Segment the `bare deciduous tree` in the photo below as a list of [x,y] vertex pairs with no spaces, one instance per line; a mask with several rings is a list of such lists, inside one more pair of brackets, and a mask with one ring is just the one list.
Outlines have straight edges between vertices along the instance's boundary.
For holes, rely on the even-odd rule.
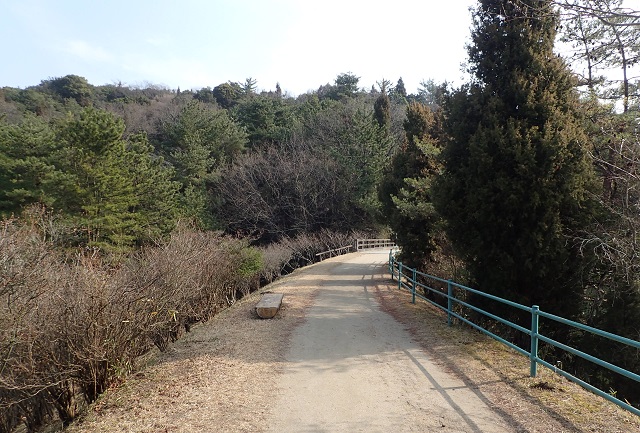
[[359,217],[350,202],[354,184],[344,177],[341,166],[325,154],[301,145],[288,145],[277,148],[271,148],[245,155],[223,173],[217,186],[222,201],[221,216],[229,231],[257,238],[266,241],[295,236],[302,233],[315,232],[323,228],[349,228],[357,225]]

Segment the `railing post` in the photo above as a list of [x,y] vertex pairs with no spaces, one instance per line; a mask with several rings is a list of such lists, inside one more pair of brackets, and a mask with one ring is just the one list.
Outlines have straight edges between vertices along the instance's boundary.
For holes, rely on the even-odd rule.
[[417,273],[416,269],[414,268],[412,271],[412,303],[415,304],[416,294],[416,281],[417,277],[416,273]]
[[452,326],[452,314],[451,316],[453,305],[453,290],[452,281],[448,279],[447,284],[447,320],[448,326]]
[[539,306],[535,305],[531,309],[532,316],[531,327],[531,335],[530,370],[530,377],[536,377],[537,373],[538,344],[539,320]]
[[389,272],[391,276],[392,280],[394,276],[393,269],[393,251],[391,248],[389,255],[389,262],[388,260],[389,266]]
[[402,281],[402,270],[403,266],[402,262],[399,262],[398,265],[398,289],[401,289]]

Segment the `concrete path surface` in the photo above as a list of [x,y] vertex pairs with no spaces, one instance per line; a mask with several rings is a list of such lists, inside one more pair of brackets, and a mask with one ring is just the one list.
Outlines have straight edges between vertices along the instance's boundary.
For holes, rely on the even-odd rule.
[[423,352],[400,323],[381,310],[370,289],[384,280],[388,251],[374,250],[366,253],[347,256],[334,267],[331,275],[325,276],[314,303],[307,312],[306,321],[295,330],[288,353],[285,371],[276,387],[280,390],[268,425],[271,432],[464,432],[483,433],[516,431],[487,405],[479,392],[466,386],[462,381],[447,373]]

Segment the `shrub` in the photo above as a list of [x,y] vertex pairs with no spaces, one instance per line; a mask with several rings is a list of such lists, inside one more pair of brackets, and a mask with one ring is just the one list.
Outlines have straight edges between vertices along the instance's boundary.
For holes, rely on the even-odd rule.
[[0,223],[0,431],[11,431],[21,423],[32,432],[57,416],[66,425],[109,387],[137,368],[137,360],[155,346],[162,351],[195,323],[205,321],[246,294],[282,274],[315,261],[317,253],[353,243],[354,234],[339,234],[326,231],[313,235],[303,235],[260,249],[248,245],[247,241],[228,237],[216,232],[198,232],[188,225],[180,225],[166,241],[144,248],[117,261],[103,257],[97,249],[81,249],[72,254],[68,250],[59,251],[54,248],[56,221],[48,213],[33,211],[28,220],[9,219]]
[[21,421],[31,432],[56,415],[66,424],[74,419],[86,404],[91,403],[108,387],[136,368],[136,360],[155,345],[162,351],[194,323],[207,320],[258,285],[262,264],[261,252],[247,246],[246,242],[213,233],[200,233],[182,226],[164,243],[138,251],[117,267],[107,266],[95,249],[84,249],[69,259],[58,255],[35,223],[13,220],[2,222],[2,236],[0,240],[0,408],[0,431],[10,431]]
[[318,260],[316,254],[333,249],[353,244],[355,239],[360,238],[367,238],[370,234],[363,231],[337,232],[325,229],[313,234],[305,234],[299,235],[294,238],[283,238],[279,242],[263,247],[264,267],[262,278],[268,282],[281,275],[287,274],[300,267],[313,263]]

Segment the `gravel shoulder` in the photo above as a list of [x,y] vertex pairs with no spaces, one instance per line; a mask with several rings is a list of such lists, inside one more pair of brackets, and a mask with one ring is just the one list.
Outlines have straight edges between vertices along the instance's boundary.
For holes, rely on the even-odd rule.
[[352,431],[533,432],[640,432],[640,420],[544,369],[536,379],[529,378],[527,360],[478,334],[459,327],[446,327],[446,318],[437,310],[423,303],[411,304],[409,296],[398,291],[385,274],[386,252],[347,254],[301,269],[263,289],[285,294],[283,307],[274,319],[260,320],[253,310],[260,294],[251,295],[204,324],[198,326],[163,353],[149,355],[146,367],[120,387],[109,390],[69,432],[253,432],[276,431],[317,432]]

